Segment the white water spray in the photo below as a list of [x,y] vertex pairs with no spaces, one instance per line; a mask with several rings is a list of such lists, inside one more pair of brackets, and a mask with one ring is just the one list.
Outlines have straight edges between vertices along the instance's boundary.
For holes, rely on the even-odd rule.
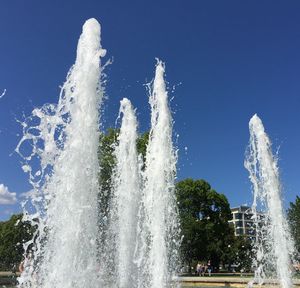
[[[30,220],[38,227],[34,239],[25,246],[26,251],[25,268],[19,280],[19,287],[66,288],[98,287],[97,272],[97,205],[99,164],[97,153],[99,142],[99,112],[102,96],[100,81],[100,59],[105,53],[100,44],[100,24],[94,19],[89,19],[84,25],[78,44],[76,62],[70,71],[61,91],[58,105],[46,105],[40,109],[34,109],[33,114],[23,126],[24,135],[16,150],[26,160],[27,164],[23,166],[24,171],[29,173],[30,181],[33,186],[34,191],[28,204],[31,211],[27,211],[25,220]],[[29,144],[32,148],[32,153],[26,155],[23,147]]]
[[137,150],[137,121],[134,110],[129,100],[125,98],[121,101],[120,114],[123,114],[121,127],[114,153],[116,160],[116,165],[113,174],[113,188],[113,198],[111,211],[113,215],[112,228],[116,237],[116,251],[115,266],[117,270],[115,282],[119,288],[129,288],[134,287],[136,272],[136,267],[133,260],[134,251],[136,243],[137,216],[138,212],[138,206],[140,202],[140,168]]
[[0,96],[0,99],[4,97],[6,93],[6,89],[4,89],[4,90]]
[[172,277],[176,274],[176,270],[178,263],[178,251],[179,243],[178,239],[179,227],[175,196],[175,183],[177,155],[172,143],[172,128],[173,124],[171,114],[168,103],[168,97],[164,77],[165,68],[162,62],[158,61],[154,80],[149,101],[151,108],[151,128],[146,156],[146,167],[144,173],[144,185],[142,203],[139,217],[138,244],[136,250],[137,263],[139,272],[138,281],[138,287],[150,288],[158,288],[171,287],[172,283]]
[[293,253],[293,245],[286,220],[281,198],[281,186],[279,178],[279,173],[277,164],[277,160],[272,153],[271,143],[264,129],[262,122],[258,116],[254,115],[249,123],[250,135],[250,142],[249,149],[245,165],[250,174],[250,179],[252,183],[254,199],[252,209],[254,215],[253,219],[255,224],[256,238],[255,249],[256,253],[254,261],[255,275],[254,282],[261,284],[267,279],[276,277],[283,288],[288,288],[292,287],[291,261],[291,256]]

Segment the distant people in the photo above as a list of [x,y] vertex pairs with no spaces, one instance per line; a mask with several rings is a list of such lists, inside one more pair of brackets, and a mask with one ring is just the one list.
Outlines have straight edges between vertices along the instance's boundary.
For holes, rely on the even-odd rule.
[[208,277],[209,276],[211,276],[212,268],[210,259],[207,264]]

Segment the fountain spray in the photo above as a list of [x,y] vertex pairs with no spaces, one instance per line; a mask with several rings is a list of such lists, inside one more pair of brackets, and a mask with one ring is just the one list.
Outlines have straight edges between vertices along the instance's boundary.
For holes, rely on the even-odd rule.
[[115,282],[119,288],[128,288],[133,287],[136,280],[136,266],[133,258],[136,241],[138,206],[140,202],[140,177],[141,173],[137,148],[137,121],[135,113],[130,101],[125,98],[121,101],[120,112],[123,116],[120,131],[114,153],[116,159],[116,163],[112,178],[112,190],[113,195],[111,211],[112,215],[111,228],[116,240],[115,247],[115,257],[116,277]]
[[172,131],[173,123],[171,114],[168,103],[168,96],[164,79],[165,65],[160,61],[158,61],[154,80],[151,88],[149,101],[151,108],[151,127],[148,146],[147,146],[145,171],[143,173],[143,191],[141,207],[139,216],[138,245],[136,249],[137,261],[139,274],[138,281],[138,287],[157,288],[171,287],[172,278],[176,273],[178,262],[178,252],[179,248],[178,233],[180,233],[176,201],[175,196],[175,183],[177,155],[172,143]]
[[[24,246],[26,252],[24,265],[25,269],[19,280],[19,287],[68,288],[97,287],[98,283],[97,268],[98,270],[97,249],[97,196],[99,192],[98,182],[99,164],[97,154],[99,142],[99,110],[102,98],[100,57],[105,56],[105,51],[100,46],[100,24],[94,19],[90,19],[85,22],[78,44],[76,62],[69,72],[60,94],[58,104],[47,104],[40,109],[36,108],[28,119],[23,124],[23,137],[15,150],[24,158],[26,163],[23,167],[24,171],[29,173],[29,180],[33,187],[29,201],[24,204],[25,214],[25,220],[30,220],[36,228],[34,238]],[[23,146],[29,145],[33,148],[31,153],[25,155]]]
[[245,166],[250,175],[249,177],[253,186],[253,194],[254,198],[252,208],[255,236],[255,256],[254,260],[255,276],[254,282],[261,284],[267,279],[276,277],[283,288],[292,288],[291,257],[295,251],[285,216],[281,196],[282,189],[280,181],[277,160],[272,153],[271,143],[264,129],[261,119],[255,114],[249,122],[250,136],[250,142],[247,157],[245,161]]

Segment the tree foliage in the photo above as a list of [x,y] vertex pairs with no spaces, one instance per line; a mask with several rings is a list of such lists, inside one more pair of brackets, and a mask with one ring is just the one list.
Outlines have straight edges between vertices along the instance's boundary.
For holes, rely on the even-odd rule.
[[[146,152],[149,139],[149,132],[144,132],[146,133],[141,134],[139,138],[138,136],[137,143],[137,150],[138,154],[142,156],[143,163],[145,164],[146,158]],[[144,168],[144,164],[143,167],[141,168]]]
[[289,224],[290,226],[292,235],[295,242],[295,247],[299,256],[300,250],[300,197],[298,196],[296,196],[295,202],[290,202],[290,207],[289,207],[287,212]]
[[13,215],[9,220],[4,222],[0,222],[0,270],[11,270],[14,266],[18,267],[19,263],[21,262],[23,253],[24,253],[23,244],[31,239],[33,234],[33,229],[31,225],[27,222],[22,222],[22,214],[17,215]]
[[182,254],[183,260],[187,263],[191,263],[194,261],[206,261],[211,260],[213,266],[218,268],[220,261],[224,261],[229,260],[229,249],[234,241],[234,236],[233,231],[228,222],[231,218],[231,210],[227,199],[224,194],[220,194],[213,190],[208,182],[201,180],[186,179],[177,183],[176,188],[177,199],[183,236],[182,247]]
[[98,155],[100,163],[100,167],[99,180],[101,190],[99,194],[100,210],[100,217],[103,217],[107,212],[108,207],[109,203],[109,199],[112,179],[111,179],[113,171],[115,164],[115,158],[113,154],[114,148],[117,142],[119,131],[118,129],[109,128],[106,134],[101,134],[99,142],[100,142],[99,147]]
[[254,256],[253,253],[253,249],[251,240],[245,236],[238,236],[234,238],[233,247],[234,255],[232,255],[232,262],[230,263],[236,263],[237,265],[237,269],[239,270],[243,270],[247,272],[250,272],[252,268],[252,260]]

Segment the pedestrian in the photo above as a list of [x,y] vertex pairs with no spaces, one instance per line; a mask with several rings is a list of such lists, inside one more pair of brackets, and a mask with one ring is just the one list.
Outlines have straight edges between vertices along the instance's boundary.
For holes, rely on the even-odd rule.
[[211,276],[212,268],[210,259],[207,264],[207,270],[209,275],[207,276]]
[[196,267],[196,271],[199,277],[200,275],[201,277],[201,265],[199,261]]

